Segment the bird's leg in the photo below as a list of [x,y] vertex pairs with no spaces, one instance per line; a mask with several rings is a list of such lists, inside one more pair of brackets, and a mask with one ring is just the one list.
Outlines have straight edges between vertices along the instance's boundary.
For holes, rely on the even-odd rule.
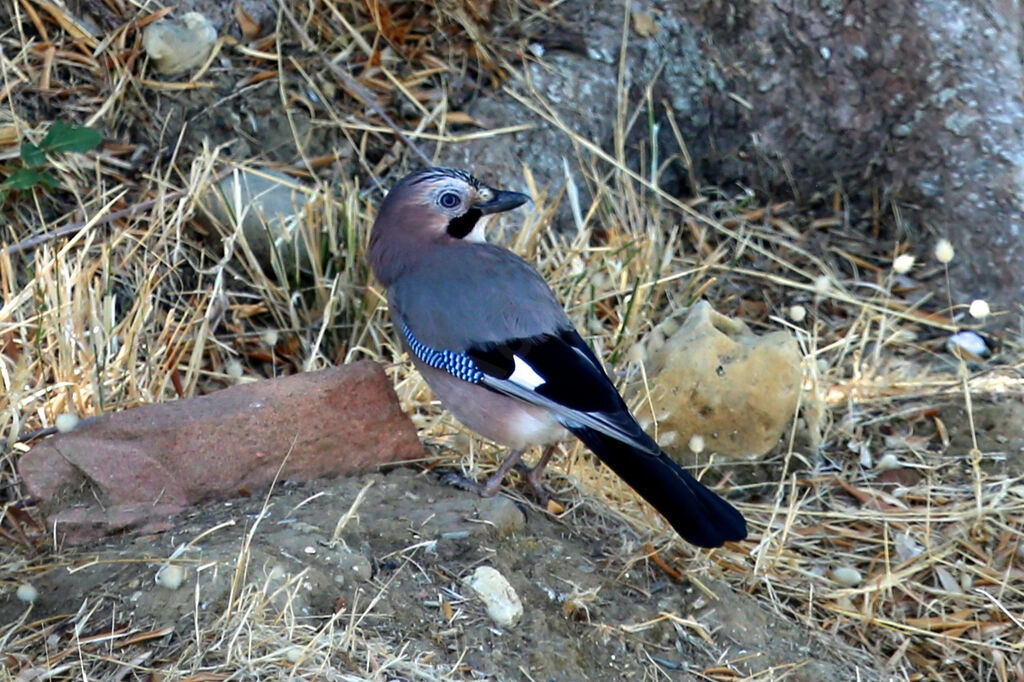
[[503,480],[510,470],[518,464],[526,449],[519,449],[509,453],[496,472],[483,484],[458,473],[450,473],[443,478],[444,482],[467,491],[476,492],[483,497],[490,497],[495,495],[500,489]]
[[556,445],[550,445],[545,448],[537,464],[531,468],[520,461],[526,449],[521,449],[510,452],[496,471],[482,484],[478,483],[459,474],[450,474],[443,479],[450,484],[468,491],[474,491],[483,497],[490,497],[497,494],[506,475],[514,468],[519,469],[533,492],[542,503],[547,500],[547,495],[543,488],[542,481],[543,472],[555,451]]
[[494,495],[499,491],[504,478],[512,468],[518,465],[526,449],[519,449],[509,453],[497,470],[481,487],[480,494],[485,497],[489,497]]
[[543,472],[554,453],[557,446],[553,444],[545,447],[537,464],[533,468],[528,467],[520,461],[516,463],[527,483],[533,491],[536,497],[544,504],[548,497],[543,487],[542,482]]

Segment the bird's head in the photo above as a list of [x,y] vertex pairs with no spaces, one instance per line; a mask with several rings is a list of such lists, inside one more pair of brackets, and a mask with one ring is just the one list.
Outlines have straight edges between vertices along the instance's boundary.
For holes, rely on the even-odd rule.
[[394,186],[385,198],[372,231],[370,246],[370,258],[379,279],[386,283],[388,271],[403,265],[403,261],[416,259],[418,249],[458,240],[483,242],[484,236],[482,216],[517,208],[530,199],[526,194],[489,188],[464,170],[441,167],[430,167],[408,174]]

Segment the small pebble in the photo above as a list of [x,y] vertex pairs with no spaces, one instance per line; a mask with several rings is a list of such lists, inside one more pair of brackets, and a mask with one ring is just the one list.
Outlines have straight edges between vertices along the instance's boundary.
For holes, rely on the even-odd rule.
[[901,464],[897,456],[890,453],[882,456],[875,464],[875,470],[883,472],[899,468]]
[[502,496],[495,496],[481,500],[478,514],[481,520],[491,525],[492,532],[499,537],[509,535],[522,530],[525,525],[525,518],[522,510],[511,500]]
[[863,579],[861,572],[856,569],[848,567],[840,567],[832,570],[832,576],[835,581],[846,587],[854,587],[860,584]]
[[16,595],[17,599],[25,603],[32,604],[39,598],[38,590],[30,583],[25,582],[19,585],[16,591]]
[[160,73],[173,74],[197,68],[206,60],[217,40],[217,33],[211,22],[204,16],[196,12],[189,12],[179,19],[163,18],[149,25],[143,33],[143,48]]
[[178,589],[182,584],[184,580],[185,572],[184,568],[178,565],[171,564],[163,567],[157,572],[155,580],[157,584],[165,588],[173,591]]
[[967,360],[975,360],[984,358],[989,355],[989,349],[984,339],[978,334],[972,331],[961,331],[949,337],[947,341],[947,348],[952,354]]
[[473,590],[485,605],[489,616],[498,626],[506,628],[512,627],[518,623],[523,614],[523,606],[515,590],[503,575],[491,566],[479,566],[473,574],[462,581]]
[[303,655],[303,648],[298,646],[292,646],[287,649],[285,653],[287,660],[291,663],[296,663],[300,661]]

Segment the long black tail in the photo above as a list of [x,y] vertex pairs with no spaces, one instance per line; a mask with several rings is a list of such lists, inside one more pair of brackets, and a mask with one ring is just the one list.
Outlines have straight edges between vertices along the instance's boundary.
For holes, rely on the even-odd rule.
[[740,512],[727,502],[695,479],[663,452],[659,455],[646,454],[629,445],[586,427],[577,427],[570,430],[608,466],[665,517],[684,540],[701,547],[719,547],[728,541],[740,541],[747,536],[746,522]]

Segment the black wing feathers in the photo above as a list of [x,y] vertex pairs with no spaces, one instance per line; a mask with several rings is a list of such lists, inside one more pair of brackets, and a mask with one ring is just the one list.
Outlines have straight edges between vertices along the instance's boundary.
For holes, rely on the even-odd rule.
[[620,397],[589,348],[575,330],[564,330],[557,334],[547,334],[529,338],[515,339],[503,343],[472,347],[466,351],[482,372],[500,379],[509,379],[515,370],[516,355],[545,381],[534,389],[536,393],[567,408],[584,412],[615,412],[626,409]]
[[742,514],[726,501],[696,480],[663,452],[659,455],[648,455],[640,453],[628,445],[590,428],[580,427],[569,429],[610,468],[666,518],[684,540],[701,547],[718,547],[728,541],[741,541],[747,536],[746,524]]

